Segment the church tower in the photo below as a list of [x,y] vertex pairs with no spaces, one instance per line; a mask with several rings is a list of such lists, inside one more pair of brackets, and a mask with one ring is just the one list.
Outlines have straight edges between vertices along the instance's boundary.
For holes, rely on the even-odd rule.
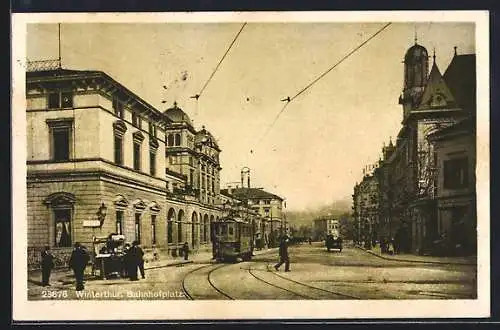
[[404,83],[403,92],[399,99],[399,104],[403,104],[403,115],[405,120],[411,111],[417,107],[418,107],[419,103],[427,82],[427,78],[429,62],[429,57],[426,48],[418,44],[415,37],[415,44],[407,50],[404,59]]

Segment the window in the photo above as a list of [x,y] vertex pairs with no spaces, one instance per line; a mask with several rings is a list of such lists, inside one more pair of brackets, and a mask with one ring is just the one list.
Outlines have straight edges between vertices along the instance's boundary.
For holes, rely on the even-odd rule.
[[173,146],[174,144],[174,138],[173,134],[169,134],[167,139],[168,145],[169,146]]
[[228,226],[228,233],[229,235],[233,235],[233,227],[232,226]]
[[55,229],[55,247],[72,247],[71,232],[71,209],[54,209]]
[[173,221],[169,220],[167,223],[167,239],[168,243],[172,243],[173,241]]
[[182,224],[179,220],[178,224],[177,237],[177,241],[178,243],[182,243],[183,241]]
[[73,107],[73,93],[71,92],[57,92],[53,93],[50,93],[48,97],[48,107],[49,109],[62,108],[69,108]]
[[193,157],[191,156],[189,156],[189,165],[192,166],[193,166]]
[[114,137],[114,162],[119,165],[123,165],[123,137],[117,134]]
[[152,151],[150,151],[150,174],[153,176],[157,175],[156,174],[156,152]]
[[190,185],[194,186],[193,185],[194,175],[194,170],[192,169],[190,169]]
[[141,119],[139,115],[137,113],[133,112],[132,115],[132,123],[135,127],[140,128],[141,128]]
[[141,144],[136,142],[134,142],[133,147],[133,158],[134,170],[135,170],[139,171],[141,168]]
[[117,211],[116,212],[116,233],[120,235],[123,234],[123,211],[119,210]]
[[176,146],[180,146],[181,144],[181,135],[179,134],[175,134],[175,144]]
[[51,119],[46,121],[49,126],[50,133],[51,139],[51,143],[52,159],[56,161],[65,161],[70,159],[72,136],[72,131],[73,119],[71,118],[61,119]]
[[139,242],[140,244],[141,240],[141,234],[140,221],[141,215],[140,213],[136,213],[135,216],[135,240]]
[[123,119],[124,112],[123,105],[118,99],[116,96],[114,98],[113,96],[112,106],[116,116]]
[[156,244],[156,215],[151,215],[151,227],[152,239],[152,243],[153,245]]
[[463,188],[467,187],[468,183],[468,158],[466,157],[444,161],[444,180],[443,185],[445,189],[456,189]]

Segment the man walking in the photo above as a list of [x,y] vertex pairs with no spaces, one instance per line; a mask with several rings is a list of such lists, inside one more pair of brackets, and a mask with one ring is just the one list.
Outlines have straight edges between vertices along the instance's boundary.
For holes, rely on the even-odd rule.
[[49,246],[46,246],[42,252],[41,253],[41,258],[42,280],[42,286],[50,286],[49,282],[51,271],[54,267],[54,256],[51,254]]
[[84,277],[84,271],[90,258],[89,254],[86,250],[81,244],[77,242],[74,246],[76,246],[72,252],[69,262],[69,266],[74,272],[75,277],[76,281],[76,291],[80,291],[84,289],[83,279]]
[[189,247],[188,242],[185,242],[182,249],[183,249],[184,260],[188,260],[189,251]]
[[288,252],[288,248],[289,238],[285,235],[281,240],[279,248],[279,253],[280,261],[274,267],[276,271],[278,271],[280,266],[284,263],[285,263],[285,272],[289,272],[290,270],[290,266]]

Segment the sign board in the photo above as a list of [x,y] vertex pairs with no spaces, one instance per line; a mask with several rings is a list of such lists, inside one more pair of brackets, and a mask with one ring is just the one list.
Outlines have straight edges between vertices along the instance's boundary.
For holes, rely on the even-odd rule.
[[98,220],[84,220],[83,223],[83,227],[100,227],[100,221]]

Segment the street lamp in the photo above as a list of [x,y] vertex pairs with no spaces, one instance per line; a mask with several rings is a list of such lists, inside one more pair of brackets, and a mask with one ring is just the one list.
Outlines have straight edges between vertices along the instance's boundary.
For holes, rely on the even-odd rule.
[[103,224],[106,216],[107,214],[107,207],[106,207],[103,202],[96,213],[98,218],[98,219],[100,223],[100,227],[102,227]]

